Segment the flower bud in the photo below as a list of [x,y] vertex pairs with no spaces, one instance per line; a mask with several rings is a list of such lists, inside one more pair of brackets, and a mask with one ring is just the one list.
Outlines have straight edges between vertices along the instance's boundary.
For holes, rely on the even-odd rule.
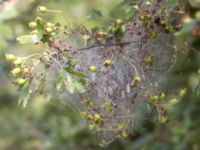
[[17,57],[15,61],[14,60],[14,64],[17,66],[21,66],[24,62],[24,59],[21,57]]
[[108,34],[105,32],[100,31],[99,33],[98,31],[98,33],[100,37],[104,37]]
[[21,86],[23,86],[25,84],[26,80],[22,78],[18,78],[16,81],[16,85]]
[[113,27],[111,30],[112,33],[115,33],[119,30],[115,27]]
[[153,4],[149,1],[146,1],[145,4],[147,6],[151,6]]
[[185,88],[181,89],[179,94],[182,98],[183,97],[187,94],[187,90],[188,89]]
[[28,74],[30,73],[29,69],[25,68],[23,70],[23,74],[27,75]]
[[46,27],[45,30],[47,33],[52,33],[53,32],[53,28],[51,27]]
[[91,66],[87,69],[92,72],[97,72],[97,67],[95,66]]
[[37,26],[37,22],[31,22],[30,21],[29,26],[31,29],[35,29]]
[[37,12],[40,13],[45,13],[49,10],[45,7],[43,6],[38,6],[37,8]]
[[16,58],[16,56],[12,54],[5,54],[6,60],[9,62],[14,62]]
[[15,76],[21,73],[21,68],[17,67],[18,68],[14,68],[11,72],[13,76]]
[[124,23],[125,22],[121,19],[117,19],[116,21],[116,25],[122,26]]
[[99,120],[100,122],[102,118],[101,117],[99,114],[95,114],[94,116],[94,120],[99,122]]
[[44,25],[47,27],[53,28],[54,26],[54,24],[49,22]]
[[128,136],[128,133],[125,131],[122,132],[122,137],[125,138],[129,137]]
[[104,66],[108,67],[111,66],[112,66],[112,60],[105,60],[104,62]]
[[92,130],[96,127],[92,124],[89,124],[88,127],[91,131]]
[[166,94],[165,93],[161,93],[160,95],[160,99],[165,99],[166,98]]

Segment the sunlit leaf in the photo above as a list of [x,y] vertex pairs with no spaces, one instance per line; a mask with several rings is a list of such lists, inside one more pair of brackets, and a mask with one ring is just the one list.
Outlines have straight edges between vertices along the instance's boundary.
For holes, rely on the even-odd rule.
[[23,87],[21,91],[21,94],[18,100],[18,104],[22,104],[23,107],[27,107],[26,106],[30,97],[29,85],[29,81],[26,81],[26,82]]
[[20,44],[32,44],[30,43],[34,44],[38,42],[40,42],[41,37],[40,39],[37,35],[25,35],[17,37],[17,42],[18,40]]
[[65,71],[64,70],[60,70],[60,71],[57,76],[56,83],[56,89],[59,90],[60,90],[60,89],[62,86],[64,82],[65,75]]
[[69,91],[67,92],[74,93],[75,89],[75,88],[72,77],[68,74],[67,75],[67,82],[66,89]]

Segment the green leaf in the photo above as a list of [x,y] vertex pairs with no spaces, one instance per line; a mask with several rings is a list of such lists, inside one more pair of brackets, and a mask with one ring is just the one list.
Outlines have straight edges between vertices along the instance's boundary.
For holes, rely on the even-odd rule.
[[91,13],[87,18],[89,20],[94,20],[100,17],[102,17],[102,14],[100,10],[93,9]]
[[9,26],[5,24],[0,23],[1,29],[0,27],[0,31],[1,35],[0,35],[3,39],[4,38],[12,37],[12,28]]
[[175,33],[177,47],[181,47],[182,44],[187,40],[191,39],[192,34],[191,36],[191,34],[193,29],[196,27],[197,23],[196,21],[192,21],[192,22],[186,25],[179,31]]
[[30,97],[29,84],[30,86],[29,81],[26,81],[26,82],[23,87],[21,93],[21,94],[18,100],[18,104],[22,104],[23,107],[27,107],[26,106]]
[[61,69],[57,76],[56,83],[56,88],[58,92],[62,86],[64,82],[65,76],[65,72],[62,68],[62,71]]
[[87,76],[84,74],[80,72],[75,71],[70,67],[65,68],[66,71],[72,75],[77,77],[81,79],[85,79]]
[[17,42],[18,40],[20,44],[32,44],[30,43],[34,44],[40,42],[41,38],[36,35],[25,35],[17,37]]
[[66,88],[72,95],[74,93],[75,89],[75,85],[74,85],[72,77],[68,74],[67,75],[67,83]]
[[117,38],[121,39],[124,35],[125,31],[125,25],[121,26],[119,30],[118,30],[116,34]]
[[0,13],[0,22],[2,22],[2,21],[11,19],[17,17],[18,13],[16,9],[12,7],[5,7],[5,9],[3,9]]
[[177,6],[178,2],[178,0],[167,0],[164,5],[163,5],[166,9],[171,10]]
[[124,0],[119,4],[121,5],[132,4],[137,0]]
[[200,82],[197,84],[198,85],[193,88],[193,92],[195,96],[200,96]]
[[75,89],[81,93],[83,93],[85,90],[84,86],[79,82],[77,81],[73,83],[75,84],[74,85]]
[[81,93],[83,93],[85,90],[84,86],[84,82],[82,80],[84,79],[82,79],[79,81],[78,81],[74,79],[73,80],[72,74],[69,74],[69,72],[66,76],[67,83],[66,88],[70,93],[74,93],[75,89],[76,90]]
[[88,77],[84,74],[83,73],[74,71],[72,74],[73,75],[79,77],[80,79],[84,79]]
[[135,14],[136,10],[134,7],[131,6],[127,8],[125,12],[127,16],[127,19],[130,20],[132,19]]

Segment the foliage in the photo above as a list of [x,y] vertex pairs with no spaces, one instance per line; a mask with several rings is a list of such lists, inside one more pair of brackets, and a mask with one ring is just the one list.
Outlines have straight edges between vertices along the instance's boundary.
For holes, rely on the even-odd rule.
[[[19,102],[26,106],[28,99],[38,93],[43,95],[47,100],[54,99],[58,99],[67,104],[76,112],[78,111],[88,124],[89,129],[96,131],[100,137],[100,145],[103,146],[109,143],[115,139],[125,137],[135,141],[129,148],[159,149],[161,145],[165,149],[199,149],[198,138],[198,122],[196,118],[198,113],[199,99],[199,77],[198,73],[199,69],[198,34],[198,13],[197,9],[189,11],[191,16],[188,15],[181,5],[177,6],[177,1],[172,0],[165,3],[156,1],[145,1],[142,3],[135,1],[124,1],[124,4],[127,8],[125,13],[128,14],[124,19],[117,19],[106,28],[93,29],[91,32],[84,26],[79,26],[74,28],[70,28],[57,23],[51,23],[42,18],[37,18],[28,24],[31,30],[30,35],[21,36],[16,39],[22,44],[32,43],[39,47],[43,46],[43,52],[30,55],[26,57],[20,57],[10,54],[6,55],[8,62],[9,60],[14,68],[10,73],[15,77],[14,82],[18,87],[21,92]],[[40,16],[49,11],[60,12],[56,10],[48,10],[46,7],[40,6],[36,8]],[[182,20],[173,20],[172,15],[179,16]],[[173,33],[176,37],[176,44],[173,35]],[[95,19],[99,16],[93,15]],[[129,57],[123,58],[125,54]],[[158,7],[158,2],[162,7]],[[133,95],[128,95],[130,91]]]
[[[67,104],[74,107],[76,109],[80,107],[79,111],[82,116],[87,121],[89,129],[97,131],[100,137],[100,145],[103,146],[109,143],[118,137],[122,137],[126,138],[140,118],[141,112],[138,112],[139,105],[143,105],[144,112],[152,106],[156,108],[160,122],[165,122],[166,118],[163,115],[167,108],[165,105],[176,104],[177,98],[166,97],[166,92],[159,87],[159,78],[164,76],[162,68],[168,69],[169,65],[165,61],[172,61],[173,50],[162,43],[161,37],[165,36],[165,43],[173,44],[171,36],[166,35],[172,33],[172,29],[167,20],[161,19],[167,17],[162,10],[157,9],[157,5],[162,6],[161,2],[154,3],[146,1],[143,3],[139,3],[134,6],[137,10],[133,19],[126,23],[121,19],[117,19],[108,29],[90,32],[84,27],[70,30],[58,23],[51,23],[38,16],[35,20],[29,23],[30,31],[31,35],[22,35],[16,39],[22,44],[28,44],[28,43],[48,45],[48,50],[40,54],[35,54],[25,57],[21,57],[11,58],[12,54],[6,54],[7,60],[16,65],[11,74],[17,78],[14,82],[22,92],[19,101],[25,107],[30,96],[36,92],[43,94],[49,99],[55,98],[51,96],[57,96],[61,98],[68,94],[72,100],[67,100]],[[38,15],[49,12],[61,12],[56,10],[50,10],[43,6],[37,6]],[[84,42],[84,46],[81,42],[77,43],[72,43],[72,38],[77,38],[82,35]],[[166,51],[167,48],[169,53],[163,53],[166,58],[162,60],[158,58],[163,56],[161,51]],[[99,64],[105,59],[103,66]],[[138,36],[130,37],[134,34],[138,34]],[[100,57],[100,59],[96,58],[96,62],[94,61],[95,57]],[[73,48],[77,45],[80,48]],[[124,69],[119,67],[124,65]],[[81,41],[80,38],[75,40]],[[129,49],[135,48],[134,51]],[[149,52],[146,51],[147,46]],[[141,42],[142,46],[138,45]],[[154,65],[159,63],[161,65]],[[137,104],[142,102],[144,104]]]

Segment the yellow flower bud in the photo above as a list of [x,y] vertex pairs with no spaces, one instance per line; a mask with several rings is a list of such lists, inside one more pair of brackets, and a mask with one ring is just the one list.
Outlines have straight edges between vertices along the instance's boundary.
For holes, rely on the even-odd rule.
[[51,27],[46,27],[45,30],[47,33],[51,33],[55,30]]
[[23,86],[25,84],[26,80],[27,79],[19,78],[16,80],[16,85],[21,86]]
[[156,39],[157,35],[157,33],[155,32],[151,32],[150,35],[151,40],[152,39]]
[[18,68],[14,68],[11,72],[13,76],[15,76],[21,73],[21,68],[17,67]]
[[150,96],[149,100],[150,98],[150,102],[155,103],[159,100],[159,96],[155,95],[154,96]]
[[25,68],[23,70],[23,74],[27,75],[28,74],[30,73],[29,69]]
[[105,32],[100,31],[99,33],[98,31],[98,33],[100,37],[104,37],[108,34]]
[[125,131],[122,132],[122,137],[125,138],[129,137],[128,136],[128,133]]
[[30,88],[29,93],[30,94],[32,94],[32,90]]
[[125,124],[124,123],[120,123],[120,125],[119,123],[117,128],[120,130],[125,128]]
[[104,62],[104,66],[108,67],[111,66],[112,66],[112,60],[105,60]]
[[119,29],[115,27],[114,26],[111,30],[112,33],[116,33],[118,30]]
[[122,26],[124,23],[125,22],[121,19],[117,19],[116,22],[117,25]]
[[166,94],[165,93],[161,93],[160,95],[160,99],[162,99],[166,98]]
[[5,54],[6,60],[9,62],[14,62],[16,58],[16,56],[12,54]]
[[187,91],[187,89],[185,88],[183,89],[181,89],[179,95],[182,97],[186,95]]
[[30,21],[29,26],[31,29],[35,29],[37,26],[37,22],[31,22]]
[[40,13],[45,13],[49,10],[45,7],[43,6],[38,6],[37,8],[37,12]]
[[91,66],[87,69],[92,72],[97,72],[97,67],[95,66]]
[[133,87],[137,86],[137,85],[141,80],[142,79],[138,76],[137,76],[132,80],[130,85]]
[[188,16],[184,18],[183,17],[182,21],[184,25],[189,24],[194,20],[190,17]]
[[17,66],[21,66],[24,62],[24,59],[21,57],[17,57],[15,61],[14,60],[14,64]]
[[85,112],[80,112],[80,114],[82,117],[86,117],[87,115],[87,113]]
[[174,105],[178,103],[178,101],[175,97],[174,99],[169,100],[168,104],[170,105]]
[[102,119],[100,115],[99,114],[95,114],[94,116],[94,120],[97,121],[101,121]]
[[88,127],[91,131],[92,130],[96,127],[92,124],[89,124]]
[[54,24],[49,22],[48,22],[44,25],[47,27],[53,28],[54,26]]

